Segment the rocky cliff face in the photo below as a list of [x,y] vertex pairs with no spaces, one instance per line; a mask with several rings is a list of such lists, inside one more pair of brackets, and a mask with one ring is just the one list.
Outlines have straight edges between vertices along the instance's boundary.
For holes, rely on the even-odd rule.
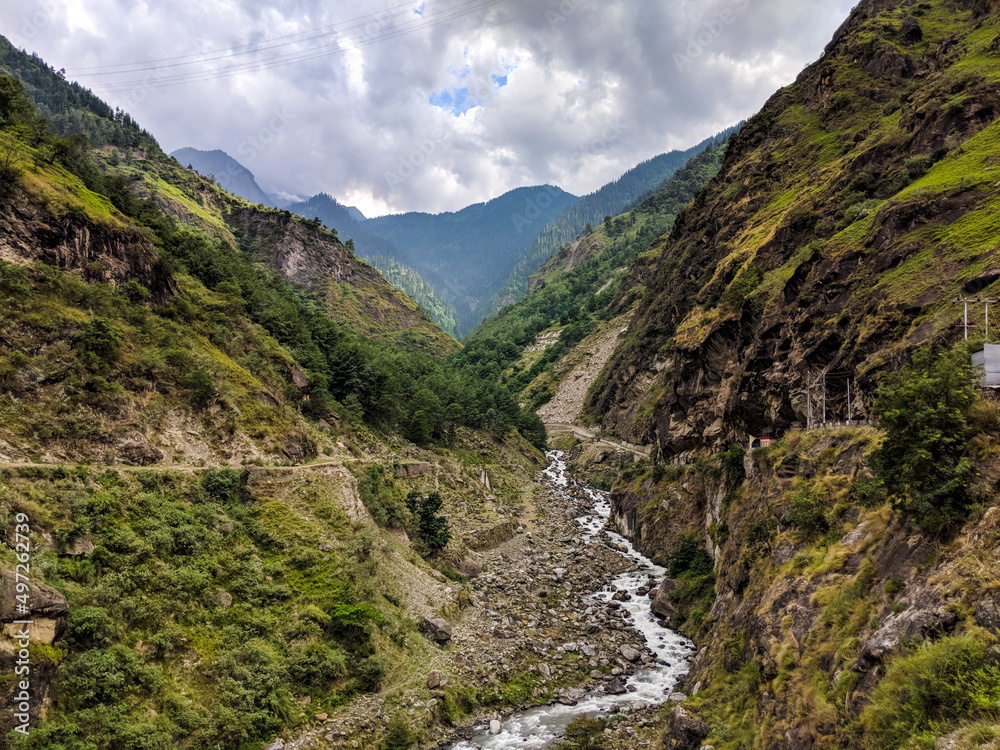
[[329,311],[333,317],[366,334],[393,341],[406,339],[409,345],[442,356],[450,354],[459,344],[440,329],[412,299],[388,283],[376,269],[360,260],[333,234],[300,219],[285,211],[263,211],[254,207],[230,206],[225,216],[227,223],[241,239],[241,245],[292,282],[324,293]]
[[126,222],[109,213],[104,221],[93,221],[82,207],[74,202],[67,205],[64,210],[41,205],[26,195],[20,195],[14,200],[0,205],[0,259],[21,265],[40,262],[68,271],[79,271],[85,280],[119,285],[134,280],[146,287],[155,302],[164,302],[177,291],[176,285],[150,241]]
[[652,271],[641,310],[595,390],[590,405],[608,427],[635,443],[654,441],[662,458],[706,453],[722,445],[806,423],[811,405],[818,415],[824,373],[828,373],[827,405],[829,418],[847,418],[847,378],[852,379],[852,415],[863,418],[874,375],[919,342],[956,336],[960,311],[952,302],[964,288],[989,294],[1000,263],[994,233],[1000,189],[996,147],[1000,140],[1000,85],[997,81],[1000,23],[985,3],[866,0],[854,11],[820,59],[788,87],[778,92],[732,141],[721,173],[679,218]]

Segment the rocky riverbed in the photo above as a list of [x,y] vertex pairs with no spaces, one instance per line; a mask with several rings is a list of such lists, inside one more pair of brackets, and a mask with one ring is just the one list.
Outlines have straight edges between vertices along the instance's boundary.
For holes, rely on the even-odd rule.
[[[650,602],[665,572],[634,551],[626,540],[602,530],[610,509],[605,495],[569,479],[560,453],[554,452],[540,481],[544,484],[532,518],[523,519],[522,531],[511,540],[478,556],[483,573],[466,585],[470,602],[459,622],[428,626],[426,638],[438,641],[441,649],[423,683],[390,697],[368,696],[340,714],[323,718],[321,724],[296,741],[274,743],[269,750],[374,747],[388,722],[401,716],[428,738],[439,737],[442,748],[459,739],[463,748],[506,746],[487,741],[494,737],[522,747],[543,747],[552,741],[576,713],[641,712],[667,700],[676,681],[686,670],[689,644],[657,623],[650,613]],[[474,687],[480,696],[504,696],[496,708],[481,708],[469,725],[456,731],[443,727],[440,714],[447,687]]]

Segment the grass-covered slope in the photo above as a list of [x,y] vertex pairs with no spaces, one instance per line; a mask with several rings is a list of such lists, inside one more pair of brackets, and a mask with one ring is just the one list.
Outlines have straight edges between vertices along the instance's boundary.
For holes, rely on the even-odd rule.
[[[750,434],[778,432],[804,422],[808,409],[808,387],[824,370],[845,373],[854,379],[854,414],[864,414],[874,376],[918,341],[954,338],[961,311],[953,302],[958,295],[990,295],[996,278],[1000,189],[996,169],[1000,106],[1000,27],[995,4],[979,2],[910,3],[868,0],[854,11],[821,58],[781,91],[733,139],[721,173],[678,220],[672,234],[661,242],[661,253],[636,320],[594,392],[591,405],[606,425],[636,442],[655,441],[664,456],[703,451]],[[830,392],[830,415],[846,418],[846,388]],[[982,326],[982,306],[974,310],[973,321]]]

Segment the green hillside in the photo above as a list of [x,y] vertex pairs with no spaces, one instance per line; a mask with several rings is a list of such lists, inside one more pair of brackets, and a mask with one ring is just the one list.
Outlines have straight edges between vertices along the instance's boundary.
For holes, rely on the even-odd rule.
[[[725,139],[694,156],[663,186],[624,214],[614,217],[556,253],[532,280],[532,290],[525,298],[484,322],[469,338],[464,349],[454,359],[473,369],[482,379],[501,380],[515,393],[520,393],[541,375],[549,371],[602,322],[621,315],[639,294],[633,277],[627,290],[622,288],[623,281],[634,264],[645,265],[653,262],[648,252],[657,239],[670,230],[677,215],[717,173],[726,149]],[[539,334],[553,327],[562,328],[559,342],[525,368],[513,367]],[[530,402],[535,409],[552,395],[549,381],[540,381],[528,392]]]
[[499,281],[507,276],[539,232],[577,198],[552,185],[516,189],[486,203],[470,206],[460,211],[435,215],[413,213],[369,219],[361,224],[363,229],[390,242],[402,255],[393,257],[414,270],[433,287],[437,296],[456,309],[457,332],[460,338],[466,335],[488,314],[487,302],[497,289]]
[[[703,452],[750,434],[772,434],[806,423],[810,384],[825,372],[846,373],[854,382],[854,414],[865,415],[878,373],[904,358],[918,342],[954,340],[961,311],[953,301],[961,295],[991,296],[996,277],[997,182],[993,175],[1000,109],[1000,69],[996,54],[997,18],[983,5],[932,3],[901,7],[898,3],[863,2],[823,56],[792,85],[779,91],[733,140],[720,174],[657,247],[660,254],[637,318],[595,392],[591,406],[606,426],[635,441],[656,443],[664,457]],[[846,418],[846,387],[830,393],[830,414]],[[980,305],[973,318],[981,327],[983,310]],[[734,366],[728,352],[741,352]]]
[[538,235],[528,248],[500,289],[490,302],[490,312],[494,313],[520,299],[529,291],[529,278],[559,249],[579,236],[589,227],[599,226],[609,217],[617,216],[641,199],[659,188],[693,157],[714,143],[725,141],[737,128],[732,128],[689,149],[662,154],[639,164],[617,179],[568,207]]

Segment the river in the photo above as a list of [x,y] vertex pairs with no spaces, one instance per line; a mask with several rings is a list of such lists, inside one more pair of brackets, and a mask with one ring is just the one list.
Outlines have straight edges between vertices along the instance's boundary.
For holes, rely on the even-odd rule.
[[[622,603],[622,610],[628,612],[628,624],[645,637],[647,645],[656,657],[656,662],[648,668],[638,671],[627,680],[629,692],[619,695],[606,694],[602,688],[588,695],[574,707],[556,703],[520,712],[503,720],[500,734],[491,735],[486,727],[477,727],[478,734],[472,740],[452,745],[452,750],[503,750],[509,748],[546,748],[557,742],[572,719],[582,714],[597,716],[665,702],[678,681],[688,670],[687,657],[693,652],[693,644],[682,636],[659,626],[649,610],[649,598],[635,595],[635,591],[646,583],[650,576],[662,580],[667,571],[636,551],[628,540],[609,532],[613,543],[627,548],[623,555],[635,562],[635,570],[617,576],[604,588],[589,597],[592,602],[606,603],[610,600],[615,589],[632,593],[632,600]],[[582,537],[588,544],[595,544],[610,515],[611,507],[608,494],[585,486],[568,477],[563,452],[554,451],[547,453],[550,463],[543,473],[545,480],[562,493],[574,483],[592,503],[592,512],[577,519]]]

